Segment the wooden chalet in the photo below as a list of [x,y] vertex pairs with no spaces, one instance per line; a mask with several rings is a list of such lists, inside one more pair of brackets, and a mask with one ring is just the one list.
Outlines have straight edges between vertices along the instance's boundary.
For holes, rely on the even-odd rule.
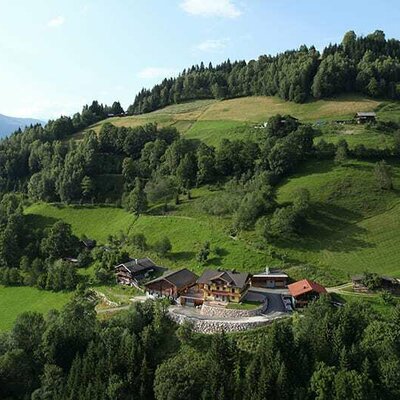
[[232,302],[239,303],[247,293],[250,283],[250,275],[247,273],[231,271],[205,270],[197,282],[198,289],[203,293],[203,301],[209,301]]
[[196,284],[198,276],[193,273],[186,268],[176,271],[171,271],[167,272],[160,277],[150,281],[144,285],[146,289],[147,294],[152,297],[167,297],[171,299],[176,299],[188,291],[192,287]]
[[306,279],[299,281],[292,284],[288,285],[288,289],[291,296],[292,296],[293,304],[295,308],[300,308],[308,305],[308,303],[319,298],[320,295],[328,293],[325,288],[319,284],[309,280]]
[[117,283],[132,286],[138,286],[140,281],[148,277],[153,273],[164,270],[163,268],[156,265],[151,259],[147,258],[137,259],[129,260],[128,262],[120,264],[114,267],[116,276]]
[[376,113],[374,112],[358,112],[354,117],[357,123],[359,124],[368,123],[372,123],[376,122]]
[[288,280],[288,275],[282,271],[278,269],[274,269],[267,267],[264,272],[256,274],[251,277],[251,286],[255,287],[268,288],[286,288]]

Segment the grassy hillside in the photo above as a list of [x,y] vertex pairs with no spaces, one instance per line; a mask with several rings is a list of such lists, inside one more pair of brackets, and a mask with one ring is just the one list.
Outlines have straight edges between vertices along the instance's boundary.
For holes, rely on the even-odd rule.
[[[145,234],[150,245],[164,236],[169,237],[174,248],[168,257],[161,259],[150,251],[132,256],[149,255],[169,268],[188,267],[198,272],[205,268],[196,261],[196,255],[204,242],[210,241],[213,251],[207,266],[212,267],[234,268],[253,272],[261,270],[267,265],[281,265],[294,266],[293,275],[297,277],[310,273],[310,270],[299,270],[299,266],[310,265],[317,269],[319,279],[330,283],[348,280],[349,275],[367,270],[399,276],[398,253],[400,246],[400,190],[385,191],[375,188],[374,163],[353,161],[343,166],[337,166],[328,160],[304,164],[296,174],[284,181],[278,189],[278,202],[282,204],[290,202],[296,189],[302,186],[310,191],[313,211],[302,235],[294,240],[276,243],[260,251],[260,241],[254,232],[243,232],[236,241],[229,236],[230,219],[210,216],[204,213],[198,205],[205,196],[212,196],[216,194],[204,188],[195,190],[193,200],[184,202],[166,215],[142,215],[137,221],[124,210],[110,207],[59,207],[54,205],[36,204],[26,210],[33,223],[50,223],[60,218],[71,224],[76,235],[85,234],[102,242],[106,241],[108,234],[116,234],[120,231]],[[400,188],[400,164],[393,164],[395,188]]]
[[[132,127],[154,122],[162,126],[174,126],[184,135],[189,138],[203,140],[212,145],[218,145],[223,137],[234,139],[254,137],[260,131],[253,129],[255,124],[266,121],[270,117],[278,113],[285,114],[290,114],[306,122],[327,121],[339,119],[350,118],[358,111],[370,111],[375,109],[380,105],[378,101],[359,96],[342,96],[334,99],[313,101],[303,104],[298,104],[284,101],[276,97],[259,97],[255,96],[221,101],[211,100],[200,100],[182,104],[169,106],[163,109],[147,114],[136,116],[108,118],[106,121],[118,126]],[[98,132],[104,121],[90,127]],[[381,112],[391,113],[386,109]],[[79,134],[77,138],[83,136]]]
[[320,162],[306,165],[294,176],[281,185],[278,194],[279,202],[289,202],[296,188],[303,187],[309,189],[313,203],[313,212],[310,223],[300,240],[280,244],[279,248],[287,254],[289,259],[312,263],[327,269],[332,268],[351,274],[367,270],[400,276],[400,267],[398,263],[398,250],[400,246],[400,190],[400,164],[393,165],[395,191],[383,191],[375,188],[373,164],[365,162],[350,162],[347,166],[337,167],[331,162]]
[[109,234],[116,234],[121,231],[127,231],[129,227],[134,221],[133,216],[118,208],[104,206],[104,207],[49,205],[42,203],[38,203],[27,208],[26,212],[29,216],[30,223],[40,226],[47,226],[52,224],[58,220],[64,220],[72,225],[75,234],[80,237],[84,234],[91,238],[95,239],[100,242],[105,243]]
[[117,234],[121,231],[135,233],[144,233],[150,245],[165,236],[170,239],[173,247],[171,254],[162,260],[155,254],[148,252],[141,254],[132,254],[132,256],[139,257],[150,254],[153,258],[166,266],[174,268],[187,267],[197,271],[202,269],[196,260],[196,254],[206,241],[210,241],[213,249],[218,251],[211,256],[208,265],[216,267],[233,268],[251,271],[258,271],[271,262],[271,258],[266,254],[240,240],[235,240],[230,237],[228,231],[229,222],[221,219],[200,214],[192,213],[197,200],[193,200],[190,204],[184,203],[178,211],[179,215],[141,215],[136,222],[133,216],[121,209],[109,207],[62,207],[41,203],[30,206],[26,211],[32,224],[51,224],[60,219],[70,223],[75,234],[80,235],[84,234],[105,244],[108,234]]
[[43,313],[47,313],[51,309],[60,309],[68,301],[71,296],[71,293],[57,293],[45,291],[30,287],[6,287],[0,286],[0,331],[4,331],[11,328],[16,318],[21,312],[32,311]]

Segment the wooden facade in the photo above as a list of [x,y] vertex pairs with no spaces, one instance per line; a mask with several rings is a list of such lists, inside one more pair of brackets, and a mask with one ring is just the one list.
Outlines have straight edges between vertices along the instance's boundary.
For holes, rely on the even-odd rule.
[[152,260],[148,258],[142,259],[132,259],[125,263],[120,264],[114,267],[116,279],[117,283],[130,286],[135,286],[137,287],[142,280],[147,278],[153,273],[157,271],[164,270],[163,268],[157,266]]
[[289,292],[292,297],[293,304],[294,308],[301,308],[306,306],[312,301],[316,300],[321,295],[327,293],[326,289],[321,285],[315,282],[305,279],[288,285]]
[[280,270],[267,268],[263,273],[256,274],[251,277],[251,286],[255,287],[266,288],[286,288],[288,281],[288,275]]
[[188,292],[189,289],[195,285],[197,278],[199,277],[187,269],[182,269],[177,271],[171,271],[158,278],[151,281],[145,284],[146,291],[149,296],[154,297],[165,297],[175,299]]
[[250,275],[247,273],[240,273],[228,271],[218,271],[206,270],[197,282],[198,288],[203,294],[203,301],[232,302],[239,303],[247,293],[250,282]]

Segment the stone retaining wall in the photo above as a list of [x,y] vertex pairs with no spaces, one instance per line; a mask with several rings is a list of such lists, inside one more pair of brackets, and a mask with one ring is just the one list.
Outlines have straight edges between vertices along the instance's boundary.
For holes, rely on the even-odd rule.
[[224,307],[212,306],[203,303],[200,313],[204,315],[212,317],[231,318],[243,318],[252,317],[256,316],[261,315],[264,307],[263,305],[255,309],[250,310],[230,309]]
[[243,331],[254,328],[270,324],[278,319],[285,317],[283,316],[278,318],[272,319],[268,319],[252,321],[234,321],[212,320],[203,320],[189,317],[181,314],[177,314],[173,312],[169,311],[169,315],[170,319],[179,324],[181,324],[186,321],[192,324],[193,331],[205,334],[213,334],[221,332],[236,332]]

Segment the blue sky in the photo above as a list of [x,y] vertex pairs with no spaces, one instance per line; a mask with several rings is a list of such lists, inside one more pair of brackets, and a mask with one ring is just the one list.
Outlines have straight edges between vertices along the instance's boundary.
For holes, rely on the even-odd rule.
[[132,102],[137,91],[144,87],[150,87],[166,76],[175,75],[184,68],[201,61],[217,63],[227,58],[251,60],[262,54],[273,54],[305,44],[321,48],[330,42],[340,41],[345,32],[352,29],[358,34],[366,34],[378,29],[385,30],[387,37],[400,38],[400,8],[397,0],[382,0],[371,3],[357,0],[128,0],[98,0],[94,1],[62,0],[0,0],[0,113],[15,116],[49,118],[80,111],[82,105],[95,99],[107,104],[119,99],[125,108]]

